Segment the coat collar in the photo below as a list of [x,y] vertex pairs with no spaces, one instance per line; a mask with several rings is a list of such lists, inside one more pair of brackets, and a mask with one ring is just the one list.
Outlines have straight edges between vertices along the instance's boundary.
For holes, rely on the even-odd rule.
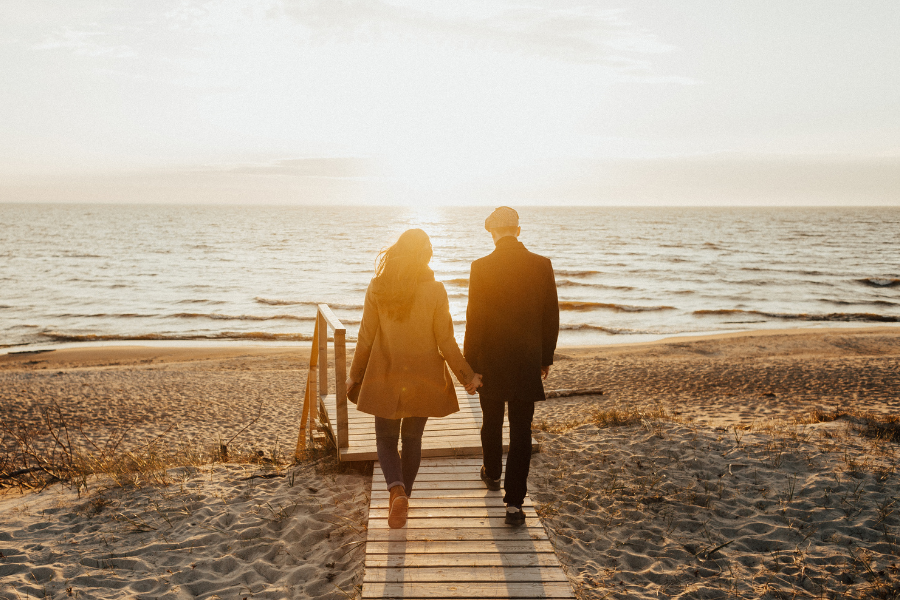
[[526,250],[524,244],[514,237],[510,236],[505,236],[496,242],[496,247],[495,251],[520,250]]

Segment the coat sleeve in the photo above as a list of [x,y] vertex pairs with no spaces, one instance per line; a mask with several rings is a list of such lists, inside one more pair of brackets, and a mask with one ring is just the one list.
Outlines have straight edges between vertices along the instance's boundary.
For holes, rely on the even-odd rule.
[[557,289],[551,261],[547,260],[547,268],[548,272],[545,285],[542,324],[542,366],[549,366],[553,364],[553,358],[557,343],[559,330],[559,307]]
[[483,372],[480,358],[482,351],[482,337],[484,333],[484,321],[482,300],[483,290],[480,275],[474,262],[470,270],[466,319],[466,326],[463,351],[466,359],[476,372]]
[[361,383],[368,363],[375,336],[379,328],[379,316],[372,289],[371,282],[366,293],[363,313],[355,351],[350,370],[350,377],[356,382]]
[[433,331],[440,352],[460,383],[465,385],[472,379],[474,372],[464,358],[455,339],[452,318],[450,313],[448,297],[444,285],[440,284],[440,294],[433,317]]

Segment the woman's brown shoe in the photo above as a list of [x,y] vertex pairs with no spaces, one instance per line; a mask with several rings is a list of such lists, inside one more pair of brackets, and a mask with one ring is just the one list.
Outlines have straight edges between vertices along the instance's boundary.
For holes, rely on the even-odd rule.
[[409,503],[404,487],[399,485],[391,488],[390,493],[389,509],[388,524],[390,528],[395,529],[404,527],[406,523]]

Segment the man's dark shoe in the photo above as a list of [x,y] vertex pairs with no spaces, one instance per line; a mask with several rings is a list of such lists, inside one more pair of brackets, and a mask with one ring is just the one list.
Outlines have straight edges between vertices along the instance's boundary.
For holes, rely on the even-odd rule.
[[501,488],[501,479],[493,479],[489,478],[486,474],[485,467],[481,466],[480,476],[482,480],[485,484],[488,489],[492,491],[499,491]]
[[525,522],[525,514],[521,507],[509,505],[506,510],[505,524],[515,526],[523,525]]

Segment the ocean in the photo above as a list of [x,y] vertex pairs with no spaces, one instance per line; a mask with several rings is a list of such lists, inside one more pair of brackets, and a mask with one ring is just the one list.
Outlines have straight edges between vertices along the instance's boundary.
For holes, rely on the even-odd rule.
[[[347,326],[349,339],[355,339],[367,284],[373,274],[376,254],[407,228],[420,227],[431,236],[435,253],[431,266],[447,288],[458,340],[464,335],[469,264],[494,249],[483,223],[489,207],[446,208],[19,204],[0,204],[0,347],[12,351],[78,342],[150,341],[309,342],[318,302],[328,303]],[[671,208],[521,207],[522,243],[553,261],[561,308],[560,345],[600,344],[654,339],[669,335],[788,327],[859,326],[900,323],[900,208]]]

